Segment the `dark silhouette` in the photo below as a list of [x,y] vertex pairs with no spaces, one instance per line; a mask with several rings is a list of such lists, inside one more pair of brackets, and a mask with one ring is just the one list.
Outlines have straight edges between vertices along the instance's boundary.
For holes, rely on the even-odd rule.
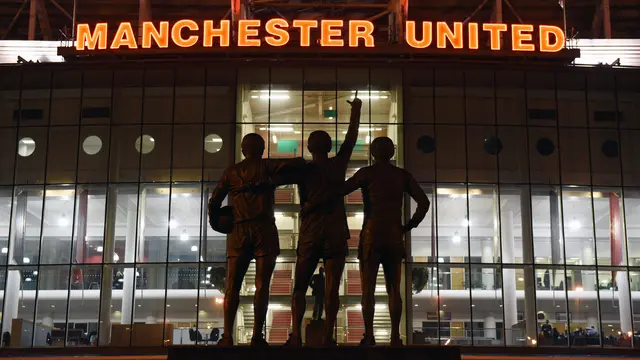
[[343,197],[332,190],[343,185],[349,161],[357,140],[362,102],[355,94],[354,101],[348,102],[351,106],[350,124],[344,141],[335,157],[328,158],[332,147],[332,138],[324,131],[313,131],[308,138],[308,149],[312,155],[312,161],[306,166],[304,171],[298,174],[296,182],[299,186],[300,201],[303,208],[308,202],[334,194],[335,200],[301,214],[301,227],[298,245],[292,306],[292,332],[286,346],[301,347],[301,325],[306,307],[306,292],[319,260],[323,259],[326,276],[326,292],[325,303],[326,317],[323,341],[325,346],[335,346],[337,342],[332,338],[339,305],[339,288],[348,250],[347,240],[350,237]]
[[294,169],[304,164],[303,159],[280,160],[262,159],[265,147],[265,143],[261,136],[251,132],[243,138],[241,146],[242,152],[246,159],[226,169],[213,193],[209,202],[210,223],[215,226],[220,216],[222,202],[228,193],[233,210],[233,226],[227,240],[227,268],[224,307],[224,333],[217,345],[224,346],[233,346],[233,325],[239,303],[239,295],[243,280],[252,259],[256,259],[256,270],[254,304],[254,319],[253,336],[251,342],[252,346],[263,346],[267,344],[262,331],[264,327],[268,305],[270,280],[276,264],[276,259],[280,252],[279,241],[274,215],[274,188],[270,179],[282,172]]
[[324,301],[325,297],[325,285],[324,268],[320,267],[318,274],[313,275],[310,285],[312,289],[312,296],[314,296],[314,308],[312,318],[314,320],[318,320],[322,318]]
[[[361,188],[364,204],[364,218],[358,251],[362,290],[362,308],[365,325],[365,333],[361,345],[374,345],[373,321],[375,308],[375,290],[377,275],[380,263],[383,267],[387,293],[389,297],[389,309],[391,317],[391,346],[402,346],[399,330],[402,311],[402,304],[400,284],[401,280],[402,260],[405,254],[403,234],[418,226],[427,214],[430,203],[425,193],[410,173],[405,170],[392,165],[390,161],[396,150],[391,139],[387,137],[378,137],[371,143],[371,153],[374,158],[374,164],[359,170],[344,184],[344,195]],[[402,205],[405,192],[409,194],[417,203],[416,211],[408,223],[402,226]]]

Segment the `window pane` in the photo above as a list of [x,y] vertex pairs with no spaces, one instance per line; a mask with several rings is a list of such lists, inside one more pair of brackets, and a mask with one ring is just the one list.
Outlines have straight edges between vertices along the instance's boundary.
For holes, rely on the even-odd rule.
[[[64,328],[58,328],[54,327],[54,323],[65,323],[66,319],[66,307],[68,300],[69,278],[69,266],[41,266],[39,272],[39,278],[36,316],[35,318],[33,347],[64,346]],[[51,338],[49,345],[48,339],[49,335]]]
[[41,244],[42,248],[40,262],[44,264],[66,264],[70,263],[71,248],[71,243],[74,226],[75,210],[75,192],[73,187],[48,187],[45,194],[43,227]]

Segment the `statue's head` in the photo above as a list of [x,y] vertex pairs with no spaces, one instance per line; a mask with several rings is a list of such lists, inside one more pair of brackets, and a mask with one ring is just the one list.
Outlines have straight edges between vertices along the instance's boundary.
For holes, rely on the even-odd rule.
[[241,145],[241,149],[244,156],[248,158],[261,158],[264,152],[265,148],[265,143],[263,138],[259,134],[255,133],[249,133],[243,137]]
[[395,147],[392,140],[388,137],[378,137],[372,141],[371,146],[371,153],[375,160],[380,161],[389,161],[394,155],[395,151]]
[[332,144],[332,140],[329,134],[325,131],[320,130],[316,130],[309,135],[307,149],[313,154],[328,154],[331,150]]

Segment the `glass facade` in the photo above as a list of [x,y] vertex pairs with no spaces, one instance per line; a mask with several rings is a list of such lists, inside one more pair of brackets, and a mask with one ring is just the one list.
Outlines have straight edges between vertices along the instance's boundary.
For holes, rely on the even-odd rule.
[[[413,173],[433,203],[425,222],[406,236],[402,335],[407,343],[485,346],[640,347],[640,309],[640,74],[637,70],[461,65],[268,65],[257,62],[248,67],[195,63],[150,64],[9,66],[0,68],[0,305],[2,312],[2,346],[20,347],[131,346],[168,346],[182,344],[214,344],[221,330],[226,237],[209,229],[205,205],[224,168],[241,159],[238,142],[245,133],[258,132],[268,143],[265,155],[275,158],[310,157],[305,144],[310,131],[327,130],[338,149],[347,130],[349,106],[345,103],[357,90],[364,103],[358,140],[347,175],[370,163],[369,144],[376,136],[389,136],[396,144],[395,163]],[[299,223],[297,188],[289,186],[277,189],[276,218],[282,251],[272,282],[265,338],[271,343],[284,343],[289,330],[292,280]],[[350,253],[341,284],[341,305],[336,333],[338,343],[359,343],[363,333],[358,265],[355,252],[362,221],[362,197],[358,191],[345,198],[351,232]],[[240,344],[250,341],[255,270],[253,264],[245,278],[234,337]],[[374,332],[378,342],[389,341],[390,327],[383,276],[379,274]],[[311,318],[313,300],[310,291],[305,322]],[[405,208],[408,215],[416,206],[408,199]]]

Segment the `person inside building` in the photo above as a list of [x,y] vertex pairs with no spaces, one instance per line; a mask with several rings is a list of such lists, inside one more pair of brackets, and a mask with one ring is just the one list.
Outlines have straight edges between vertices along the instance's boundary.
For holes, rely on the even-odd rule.
[[322,317],[324,303],[325,293],[325,285],[324,268],[320,267],[318,274],[313,275],[310,285],[312,289],[312,296],[314,296],[314,308],[312,318],[314,320],[320,320]]
[[319,261],[323,259],[324,265],[326,288],[325,306],[326,314],[323,342],[325,346],[335,346],[336,342],[333,336],[339,305],[339,289],[348,249],[349,234],[344,198],[331,190],[342,185],[346,176],[347,167],[357,140],[362,102],[355,93],[353,100],[348,102],[351,106],[350,122],[345,139],[335,157],[328,157],[334,143],[329,134],[321,130],[314,131],[309,135],[307,147],[312,156],[312,161],[307,164],[303,172],[296,174],[301,207],[317,197],[323,197],[330,193],[336,196],[334,200],[301,215],[301,226],[298,244],[292,305],[292,331],[285,345],[291,347],[301,346],[301,326],[306,308],[306,292]]
[[249,133],[242,139],[241,149],[245,159],[225,170],[209,201],[209,217],[212,228],[223,231],[219,228],[222,211],[222,203],[228,194],[232,205],[233,219],[232,229],[227,240],[227,275],[224,305],[224,329],[222,337],[218,343],[219,346],[233,346],[233,324],[239,304],[242,282],[252,259],[256,259],[253,336],[251,340],[251,346],[268,346],[262,331],[264,327],[268,308],[270,282],[276,263],[276,259],[280,252],[278,232],[275,223],[274,211],[275,197],[271,179],[281,172],[293,171],[305,163],[301,158],[291,159],[262,159],[265,148],[264,138],[255,133]]

